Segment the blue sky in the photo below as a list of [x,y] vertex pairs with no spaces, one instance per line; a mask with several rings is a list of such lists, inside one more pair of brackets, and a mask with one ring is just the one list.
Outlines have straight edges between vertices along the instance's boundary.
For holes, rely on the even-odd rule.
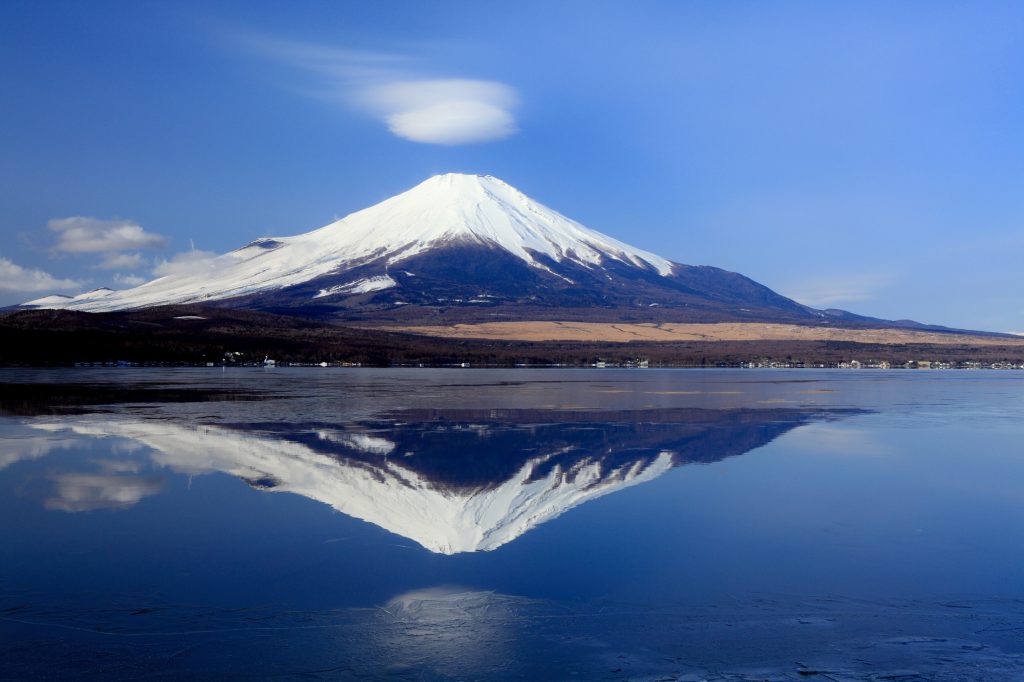
[[884,317],[1002,331],[1024,331],[1024,7],[1018,3],[886,2],[519,2],[506,6],[475,2],[152,2],[9,2],[0,11],[0,304],[103,286],[122,287],[173,269],[193,252],[224,252],[259,236],[305,232],[406,189],[433,174],[452,171],[492,174],[595,229],[681,263],[714,265],[743,273],[802,302]]

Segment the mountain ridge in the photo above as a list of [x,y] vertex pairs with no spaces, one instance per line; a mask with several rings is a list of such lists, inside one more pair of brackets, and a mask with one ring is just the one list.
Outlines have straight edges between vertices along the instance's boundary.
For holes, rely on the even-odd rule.
[[494,176],[450,173],[428,178],[411,189],[310,232],[287,237],[262,237],[223,255],[197,263],[192,270],[168,275],[127,290],[99,289],[72,297],[49,296],[24,303],[21,308],[111,312],[171,305],[200,305],[253,310],[339,322],[363,322],[439,324],[501,320],[549,320],[687,322],[747,321],[842,326],[883,322],[896,327],[927,327],[915,322],[887,322],[842,311],[820,311],[792,300],[743,275],[718,268],[679,264],[591,229],[534,200]]
[[[555,274],[544,261],[570,261],[587,267],[599,265],[606,258],[665,275],[672,274],[673,264],[658,256],[635,248],[583,226],[534,201],[506,183],[490,176],[448,174],[434,176],[405,192],[310,232],[288,237],[262,238],[210,260],[196,272],[168,275],[128,290],[116,291],[102,288],[73,297],[46,297],[24,304],[33,307],[64,307],[96,312],[165,304],[203,303],[259,294],[307,283],[329,274],[354,270],[372,264],[382,265],[385,271],[426,251],[449,247],[497,247],[533,268]],[[331,287],[322,287],[310,298],[322,298],[335,294],[360,294],[389,287],[381,275],[377,287],[360,291],[357,278]]]
[[[802,425],[844,417],[849,411],[825,409],[734,409],[672,408],[620,412],[596,409],[556,413],[543,410],[400,411],[364,422],[340,424],[260,425],[250,428],[128,416],[82,415],[43,418],[29,423],[31,428],[60,437],[124,438],[149,449],[148,458],[154,466],[190,475],[222,472],[238,477],[257,490],[298,494],[412,540],[433,553],[448,555],[493,550],[587,502],[654,479],[679,466],[710,463],[745,454]],[[112,488],[121,480],[115,475],[105,479]]]

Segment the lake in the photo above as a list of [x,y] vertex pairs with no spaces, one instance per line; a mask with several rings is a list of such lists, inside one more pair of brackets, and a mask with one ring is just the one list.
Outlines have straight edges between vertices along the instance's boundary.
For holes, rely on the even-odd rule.
[[1024,371],[320,369],[272,368],[0,370],[0,679],[634,679],[655,680],[841,679],[1020,680],[1024,670]]

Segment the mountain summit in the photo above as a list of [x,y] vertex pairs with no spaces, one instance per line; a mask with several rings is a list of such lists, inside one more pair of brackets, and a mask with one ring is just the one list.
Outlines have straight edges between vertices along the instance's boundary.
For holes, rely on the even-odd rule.
[[101,289],[74,297],[49,297],[29,302],[25,307],[105,311],[134,309],[171,304],[209,304],[341,319],[671,319],[680,321],[818,319],[824,316],[738,274],[711,267],[681,265],[588,228],[539,203],[496,177],[452,173],[434,176],[403,193],[311,232],[290,237],[262,238],[232,252],[198,263],[188,271],[165,276],[131,289],[116,291]]
[[329,246],[343,262],[355,263],[370,257],[386,256],[389,264],[396,264],[426,250],[452,244],[471,244],[501,248],[532,266],[544,269],[543,257],[559,262],[566,260],[586,266],[597,266],[609,258],[639,267],[653,269],[664,275],[672,274],[672,263],[653,254],[640,250],[588,228],[531,199],[513,187],[495,177],[449,173],[432,177],[408,191],[304,236],[317,243]]

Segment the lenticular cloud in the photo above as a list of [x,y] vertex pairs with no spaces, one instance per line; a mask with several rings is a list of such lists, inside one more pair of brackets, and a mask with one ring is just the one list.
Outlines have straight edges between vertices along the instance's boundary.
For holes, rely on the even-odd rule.
[[426,78],[414,60],[402,55],[361,51],[283,40],[264,35],[234,34],[236,42],[265,56],[291,65],[312,76],[311,85],[305,91],[310,96],[359,108],[370,113],[385,123],[392,134],[421,144],[458,145],[500,140],[518,132],[513,110],[519,104],[516,89],[501,82],[460,78]]
[[456,145],[497,140],[510,136],[518,131],[511,109],[517,104],[516,92],[510,87],[497,82],[461,79],[393,82],[369,88],[363,95],[370,106],[383,116],[393,134],[412,141],[431,144]]

